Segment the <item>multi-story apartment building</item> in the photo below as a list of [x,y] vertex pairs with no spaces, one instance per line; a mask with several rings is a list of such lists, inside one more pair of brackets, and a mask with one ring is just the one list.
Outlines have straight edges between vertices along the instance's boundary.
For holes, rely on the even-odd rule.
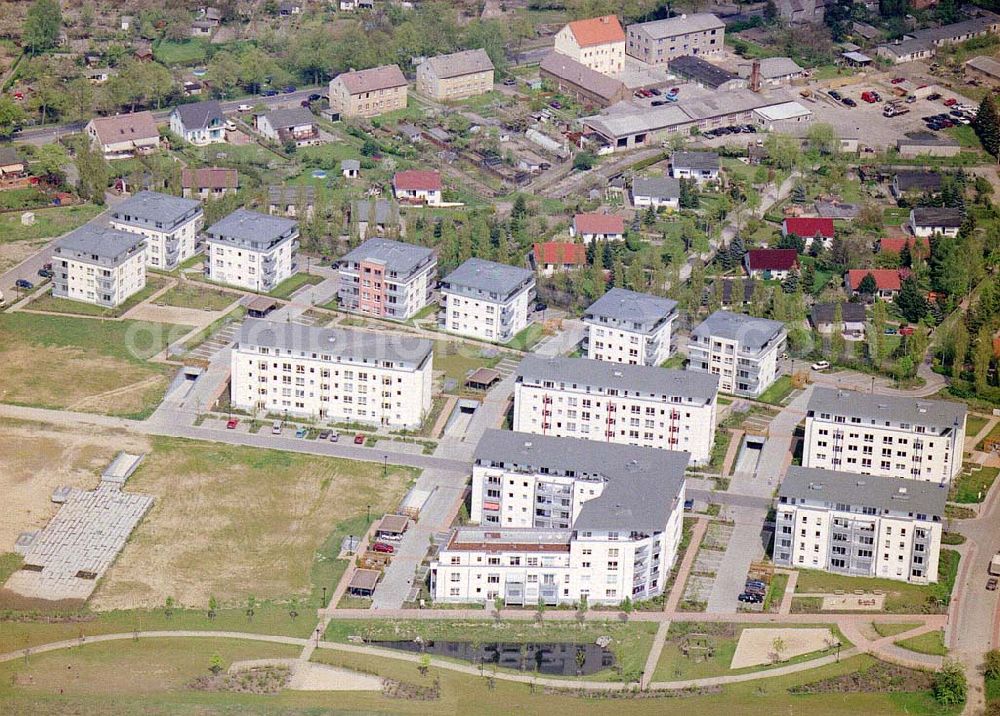
[[439,327],[449,332],[499,343],[507,343],[530,323],[528,319],[535,290],[535,277],[531,270],[471,257],[441,281],[440,287],[443,309],[439,314]]
[[86,224],[57,241],[53,253],[52,295],[110,308],[115,307],[145,287],[146,281],[145,239],[141,236],[113,229],[96,227],[90,224]]
[[669,60],[682,56],[711,56],[723,53],[725,25],[716,15],[705,13],[698,13],[690,15],[683,14],[672,18],[630,25],[627,30],[626,47],[627,54],[649,64],[656,65],[666,64]]
[[588,359],[599,360],[637,365],[660,366],[671,354],[671,335],[673,322],[677,316],[677,301],[614,287],[584,311],[583,321],[587,326],[586,342]]
[[889,396],[815,387],[807,408],[802,466],[947,484],[961,471],[967,417],[965,404],[955,402],[896,396]]
[[114,207],[111,212],[110,225],[117,230],[138,234],[146,238],[145,258],[149,266],[163,270],[172,270],[195,254],[198,233],[204,224],[204,215],[200,201],[149,191],[142,191]]
[[685,496],[684,470],[689,457],[684,453],[550,437],[489,429],[476,447],[473,470],[472,520],[481,526],[456,528],[431,567],[433,598],[443,602],[480,602],[502,597],[508,605],[575,603],[585,598],[591,604],[618,604],[626,597],[639,600],[659,595],[678,554]]
[[774,561],[777,566],[816,569],[847,575],[886,578],[923,584],[938,582],[938,564],[947,491],[936,485],[877,476],[859,476],[848,473],[792,466],[781,483],[776,511]]
[[555,36],[553,49],[557,53],[564,55],[590,69],[610,77],[618,77],[624,71],[625,55],[625,33],[617,17],[612,15],[569,22]]
[[454,101],[483,94],[492,90],[494,85],[494,66],[487,53],[482,49],[474,49],[429,58],[417,66],[416,88],[418,92],[437,101]]
[[703,464],[709,461],[715,435],[718,377],[708,374],[697,374],[648,366],[628,365],[578,358],[544,357],[528,354],[517,368],[514,396],[513,429],[517,431],[688,452],[694,464]]
[[719,376],[719,390],[726,393],[748,397],[758,397],[778,378],[778,360],[785,347],[787,335],[784,325],[779,322],[721,310],[713,313],[693,330],[688,345],[688,371],[706,372]]
[[389,319],[408,320],[430,302],[437,266],[436,257],[432,249],[383,238],[371,238],[338,260],[340,306],[345,310]]
[[238,286],[252,291],[269,292],[296,272],[295,258],[299,234],[297,223],[293,220],[259,213],[241,208],[225,217],[208,229],[206,272],[209,279],[220,283]]
[[371,332],[311,327],[296,323],[282,323],[251,319],[243,323],[232,350],[231,365],[231,401],[234,406],[247,411],[297,416],[332,422],[358,422],[404,429],[418,428],[430,409],[433,374],[432,343],[426,339],[408,338]]
[[384,113],[407,108],[407,81],[397,65],[388,65],[368,69],[343,73],[332,80],[329,86],[329,100],[331,112],[346,118],[353,117],[373,117]]

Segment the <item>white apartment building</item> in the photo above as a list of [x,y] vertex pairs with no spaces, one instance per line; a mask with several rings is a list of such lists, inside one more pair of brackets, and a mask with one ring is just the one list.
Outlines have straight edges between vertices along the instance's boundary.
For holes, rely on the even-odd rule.
[[778,360],[786,345],[787,332],[781,322],[720,310],[710,315],[692,333],[688,345],[688,371],[706,372],[719,376],[719,391],[746,397],[758,397],[778,378]]
[[295,323],[281,323],[251,319],[243,323],[232,350],[231,365],[231,401],[235,407],[256,413],[296,416],[330,422],[358,422],[401,429],[418,428],[430,410],[433,375],[432,344],[429,340],[363,331],[318,328]]
[[723,54],[725,25],[717,16],[707,13],[696,13],[691,15],[683,14],[667,19],[629,25],[627,30],[626,47],[627,54],[649,64],[658,65],[666,64],[669,60],[682,56],[711,56]]
[[625,33],[617,17],[613,15],[609,15],[570,22],[555,34],[553,50],[557,53],[566,56],[590,69],[610,77],[618,77],[624,71],[625,55]]
[[582,438],[587,440],[689,452],[693,464],[703,464],[709,461],[715,436],[718,377],[708,374],[702,375],[650,366],[628,365],[578,358],[544,357],[528,354],[517,369],[514,396],[513,430],[535,434]]
[[473,468],[472,520],[481,526],[456,528],[431,567],[431,590],[437,602],[484,602],[500,597],[509,605],[577,603],[585,597],[590,604],[619,604],[626,596],[637,601],[660,595],[676,559],[682,530],[687,454],[488,429],[476,449]]
[[443,308],[439,315],[439,328],[449,332],[499,343],[507,343],[528,326],[535,286],[535,277],[531,270],[471,257],[441,281],[440,292]]
[[345,310],[389,319],[408,320],[430,302],[437,266],[436,257],[432,249],[383,238],[374,238],[368,240],[338,260],[340,306]]
[[965,405],[955,402],[873,394],[816,387],[807,406],[802,466],[947,484],[961,471],[967,413]]
[[838,574],[884,578],[923,584],[937,582],[942,528],[947,491],[936,485],[876,476],[859,477],[848,473],[791,466],[781,484],[776,512],[774,563],[781,567],[818,569]]
[[240,208],[208,228],[206,274],[210,280],[259,292],[269,292],[294,274],[297,268],[295,258],[299,243],[298,224],[293,220],[259,213]]
[[636,365],[659,366],[670,357],[672,325],[677,316],[677,301],[614,287],[584,311],[583,320],[587,327],[586,343],[587,357],[591,359]]
[[195,254],[198,234],[205,222],[201,203],[197,200],[187,199],[150,191],[142,191],[111,209],[110,226],[117,230],[138,234],[146,238],[146,250],[145,255],[148,266],[167,271],[172,270]]
[[112,229],[86,224],[57,241],[53,253],[52,296],[79,301],[110,308],[118,306],[132,295],[142,290],[146,284],[145,240],[140,236]]

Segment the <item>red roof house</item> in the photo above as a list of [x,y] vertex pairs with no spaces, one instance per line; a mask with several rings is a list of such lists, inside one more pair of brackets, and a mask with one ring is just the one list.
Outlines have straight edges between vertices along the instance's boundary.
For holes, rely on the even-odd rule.
[[625,33],[617,17],[613,15],[604,16],[570,22],[568,27],[574,38],[577,45],[581,48],[618,42],[624,42],[626,38]]
[[754,277],[763,277],[766,273],[772,278],[781,280],[787,277],[788,273],[799,266],[797,253],[795,249],[751,249],[746,254],[744,258],[745,267],[749,276]]
[[832,241],[835,232],[833,219],[816,217],[788,217],[783,220],[781,230],[783,236],[794,234],[807,240],[807,245],[815,239],[821,239],[824,245],[828,245]]
[[557,271],[571,270],[586,264],[586,248],[583,244],[568,242],[545,242],[533,244],[533,253],[536,270],[548,276]]
[[238,173],[236,169],[219,167],[203,167],[195,169],[186,168],[182,170],[181,177],[182,195],[186,198],[219,198],[227,194],[236,192],[238,187]]
[[879,245],[880,251],[884,253],[898,254],[901,252],[904,245],[908,245],[910,249],[911,253],[916,253],[923,256],[929,256],[929,241],[927,237],[917,237],[903,235],[881,238]]
[[439,205],[442,201],[442,182],[440,173],[432,170],[407,170],[396,173],[393,178],[393,187],[396,198],[402,202],[415,203],[425,203],[431,205]]
[[900,290],[902,281],[910,274],[909,269],[852,269],[847,272],[846,285],[851,293],[857,293],[861,283],[867,275],[871,275],[875,281],[876,289],[874,296],[891,301]]
[[598,239],[617,240],[624,237],[624,219],[617,215],[596,213],[576,214],[569,232],[572,237],[581,236],[586,243]]

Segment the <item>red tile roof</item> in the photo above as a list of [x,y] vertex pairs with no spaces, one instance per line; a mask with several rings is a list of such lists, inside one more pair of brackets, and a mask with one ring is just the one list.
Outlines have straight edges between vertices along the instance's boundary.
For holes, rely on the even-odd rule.
[[898,236],[886,237],[880,240],[880,252],[898,254],[901,252],[904,245],[909,245],[911,251],[913,251],[915,246],[919,243],[919,251],[922,255],[926,255],[929,251],[929,242],[927,237]]
[[429,191],[435,190],[440,191],[442,187],[441,176],[437,171],[427,170],[407,170],[395,174],[393,178],[393,187],[398,190],[416,191],[420,190]]
[[586,263],[586,247],[582,244],[567,242],[545,242],[534,244],[534,253],[536,264],[541,265],[549,264],[568,265],[582,265]]
[[873,276],[878,290],[885,290],[898,291],[901,287],[901,281],[909,272],[898,269],[852,269],[848,271],[848,284],[852,291],[856,291],[860,285],[861,281],[869,274]]
[[798,266],[796,249],[751,249],[748,253],[748,265],[750,270],[769,271],[786,271]]
[[834,223],[832,218],[807,217],[793,218],[784,218],[784,225],[786,233],[793,233],[801,237],[814,237],[821,236],[825,238],[834,238]]
[[569,27],[577,42],[580,47],[586,47],[605,44],[613,42],[625,42],[625,33],[617,17],[612,15],[588,19],[570,22]]
[[238,188],[238,174],[237,169],[212,167],[193,169],[183,169],[181,177],[182,187],[199,189],[204,188],[214,189],[231,188]]
[[574,226],[576,234],[620,234],[624,233],[624,219],[620,216],[616,215],[591,213],[589,214],[577,214],[574,218]]

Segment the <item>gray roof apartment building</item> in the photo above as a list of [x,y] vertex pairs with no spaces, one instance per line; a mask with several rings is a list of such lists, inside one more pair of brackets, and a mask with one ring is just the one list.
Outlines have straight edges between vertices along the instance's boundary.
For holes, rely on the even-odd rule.
[[690,15],[684,14],[668,19],[629,25],[626,31],[626,53],[649,64],[660,65],[682,55],[717,55],[723,52],[725,24],[713,14],[698,13]]

